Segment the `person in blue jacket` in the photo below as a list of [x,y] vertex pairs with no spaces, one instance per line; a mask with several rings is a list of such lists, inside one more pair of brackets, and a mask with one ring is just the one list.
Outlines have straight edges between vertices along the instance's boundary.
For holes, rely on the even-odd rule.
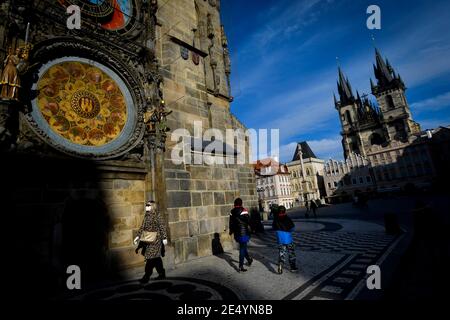
[[295,225],[291,219],[287,215],[285,206],[279,206],[278,212],[274,218],[273,226],[276,231],[279,248],[279,254],[278,273],[282,275],[285,259],[287,255],[288,257],[291,272],[297,272],[298,270],[296,265],[296,261],[295,244],[294,245],[292,234],[295,228]]

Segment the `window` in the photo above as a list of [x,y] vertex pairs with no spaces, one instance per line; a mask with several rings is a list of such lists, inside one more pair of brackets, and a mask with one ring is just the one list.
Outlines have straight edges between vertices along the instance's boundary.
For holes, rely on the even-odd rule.
[[387,106],[389,110],[395,109],[395,104],[392,96],[390,95],[389,94],[386,98],[386,100]]
[[362,184],[364,183],[364,181],[362,177],[359,178],[359,183]]
[[384,140],[381,135],[377,133],[373,133],[370,138],[370,144],[373,145],[382,145],[384,142]]
[[338,185],[336,181],[334,181],[334,187],[337,187]]
[[371,183],[371,177],[370,176],[366,176],[366,181],[367,183]]
[[357,183],[356,178],[352,178],[352,184],[356,184]]
[[347,120],[348,124],[352,125],[353,124],[350,112],[348,111],[350,110],[346,110],[345,112],[345,116]]
[[332,189],[331,188],[331,184],[332,183],[328,182],[328,188]]

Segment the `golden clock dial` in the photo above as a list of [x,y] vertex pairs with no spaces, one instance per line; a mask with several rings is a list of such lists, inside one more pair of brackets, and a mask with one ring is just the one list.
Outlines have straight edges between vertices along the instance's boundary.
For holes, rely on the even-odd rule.
[[42,76],[38,82],[37,86],[39,94],[37,100],[37,105],[42,116],[52,131],[70,142],[78,145],[98,147],[114,141],[121,133],[125,125],[127,118],[126,100],[122,91],[116,81],[103,71],[95,66],[76,61],[69,61],[52,65]]

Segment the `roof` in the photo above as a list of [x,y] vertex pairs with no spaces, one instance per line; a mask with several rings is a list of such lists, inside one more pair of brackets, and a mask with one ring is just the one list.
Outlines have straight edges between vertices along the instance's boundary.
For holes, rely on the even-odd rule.
[[[254,174],[267,176],[268,175],[285,174],[289,174],[289,172],[288,168],[285,164],[281,164],[277,161],[273,159],[269,158],[266,159],[258,160],[253,164],[255,172],[256,173]],[[272,169],[270,173],[271,174],[264,173],[264,168],[268,168],[271,167]]]
[[239,155],[238,151],[228,144],[224,142],[219,140],[215,140],[209,141],[192,137],[191,137],[190,141],[191,151],[196,152],[204,153],[208,153],[227,156],[235,156]]
[[302,159],[314,158],[318,158],[316,156],[306,141],[298,143],[295,151],[294,156],[292,161],[296,161],[300,160],[300,152],[301,150]]

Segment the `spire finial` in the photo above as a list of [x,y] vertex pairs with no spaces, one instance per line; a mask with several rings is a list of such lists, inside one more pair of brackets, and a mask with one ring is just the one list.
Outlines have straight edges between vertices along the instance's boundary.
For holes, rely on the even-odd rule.
[[341,65],[340,64],[340,60],[338,56],[336,56],[336,63],[338,68],[340,69]]

